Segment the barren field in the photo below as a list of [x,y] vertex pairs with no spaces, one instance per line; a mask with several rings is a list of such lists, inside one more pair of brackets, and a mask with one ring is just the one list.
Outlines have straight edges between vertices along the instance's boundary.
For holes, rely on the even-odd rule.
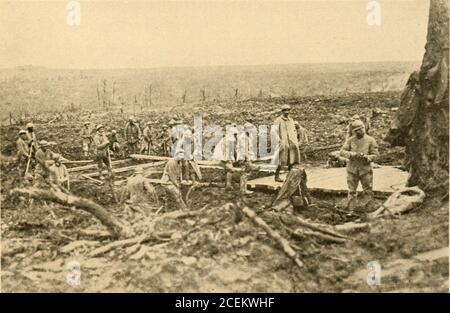
[[[284,292],[439,291],[448,292],[448,202],[430,199],[414,210],[398,218],[383,218],[371,222],[368,228],[346,234],[346,241],[334,242],[308,235],[296,236],[289,230],[296,225],[285,223],[264,209],[275,195],[257,192],[240,200],[236,179],[236,191],[228,192],[218,187],[207,187],[193,191],[188,204],[192,214],[178,215],[169,199],[157,188],[165,207],[162,211],[156,206],[148,220],[125,204],[115,205],[109,185],[100,186],[88,180],[75,178],[70,189],[73,194],[93,200],[107,209],[110,213],[131,225],[137,234],[155,233],[144,241],[124,243],[107,251],[97,250],[114,241],[99,222],[86,212],[56,204],[36,201],[30,206],[28,201],[11,196],[9,191],[16,187],[14,165],[6,156],[14,155],[16,134],[21,125],[14,124],[1,127],[2,176],[1,180],[2,291],[69,291],[212,292],[230,291],[251,292]],[[194,113],[202,114],[204,123],[214,122],[222,126],[229,122],[241,123],[250,115],[256,125],[269,125],[278,114],[279,107],[286,102],[292,106],[292,117],[308,130],[311,147],[317,147],[342,143],[346,127],[346,119],[354,114],[372,117],[372,134],[380,145],[380,164],[401,165],[403,149],[389,147],[382,141],[400,97],[399,88],[374,92],[350,92],[344,88],[340,93],[301,95],[268,98],[248,97],[244,99],[218,99],[140,111],[126,105],[123,115],[118,109],[92,112],[90,119],[93,124],[100,122],[117,130],[122,137],[127,114],[134,112],[141,122],[149,120],[165,123],[175,116],[192,126]],[[53,150],[70,160],[82,160],[79,129],[90,113],[85,110],[77,110],[68,117],[51,113],[33,118],[38,138],[57,142]],[[314,205],[300,213],[301,217],[329,225],[341,225],[348,222],[366,222],[367,208],[360,208],[356,215],[348,216],[339,209],[345,199],[337,196],[323,195],[312,198]],[[249,207],[290,242],[304,265],[301,269],[284,254],[278,245],[246,217],[226,204],[238,202]],[[367,263],[376,260],[382,265],[381,285],[372,287],[367,284]],[[71,260],[81,265],[81,285],[68,285],[66,278],[70,271],[67,266]],[[326,152],[310,155],[304,166],[325,166]],[[223,172],[205,169],[203,181],[223,182]],[[117,182],[131,173],[116,175]],[[398,84],[408,77],[403,74]],[[19,92],[13,88],[8,93]],[[161,130],[154,129],[155,136]],[[376,199],[380,205],[384,199]]]

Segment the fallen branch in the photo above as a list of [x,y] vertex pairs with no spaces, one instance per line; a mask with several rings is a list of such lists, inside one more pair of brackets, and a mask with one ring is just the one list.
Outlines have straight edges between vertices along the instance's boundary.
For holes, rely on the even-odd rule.
[[298,267],[303,267],[303,262],[298,258],[297,254],[294,249],[290,246],[289,241],[283,237],[277,232],[268,226],[265,221],[261,218],[257,216],[255,212],[249,208],[244,206],[239,208],[253,223],[260,227],[273,239],[280,245],[285,254],[291,258],[295,262]]
[[[144,164],[136,165],[129,166],[115,169],[112,169],[112,173],[116,173],[114,174],[132,171],[137,167],[141,167],[143,169],[160,166],[164,165],[166,162],[164,161],[160,161],[162,162],[157,162]],[[95,177],[99,176],[99,173],[97,172],[93,172],[95,173],[84,174],[83,177]]]
[[57,190],[50,189],[45,190],[33,187],[29,188],[18,188],[11,190],[11,194],[27,195],[32,198],[42,200],[49,201],[72,207],[73,206],[89,213],[96,217],[111,233],[115,237],[128,237],[132,232],[130,228],[126,226],[118,219],[100,205],[88,199],[79,197],[74,195]]

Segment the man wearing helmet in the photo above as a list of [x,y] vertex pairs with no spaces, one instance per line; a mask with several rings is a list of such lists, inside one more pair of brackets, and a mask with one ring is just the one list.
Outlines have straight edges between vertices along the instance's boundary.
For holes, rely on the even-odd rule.
[[20,180],[24,175],[26,170],[27,164],[29,160],[27,159],[32,156],[30,156],[30,147],[28,146],[27,139],[27,132],[24,130],[20,130],[19,133],[19,137],[16,142],[17,152],[17,162],[19,178]]
[[141,149],[141,153],[147,153],[148,155],[151,153],[152,141],[151,128],[152,122],[148,121],[145,128],[143,131],[143,145]]
[[373,186],[373,175],[371,162],[373,162],[378,155],[378,145],[374,138],[366,134],[364,124],[361,120],[356,120],[351,124],[351,128],[354,135],[348,139],[346,141],[340,152],[340,156],[348,159],[347,168],[348,198],[349,202],[356,197],[358,185],[360,181],[365,194],[372,198],[373,194],[372,190]]
[[54,163],[50,168],[50,181],[54,184],[59,186],[63,186],[65,183],[68,190],[70,188],[69,181],[69,175],[67,169],[65,165],[61,163],[61,155],[56,153],[53,156],[53,159]]
[[100,123],[96,128],[96,133],[93,140],[94,142],[95,160],[96,158],[100,179],[104,179],[102,172],[104,165],[106,166],[110,177],[112,176],[111,166],[109,156],[109,145],[110,143],[107,137],[104,133],[104,126]]
[[141,131],[133,116],[130,116],[127,124],[125,128],[125,138],[127,143],[128,149],[128,153],[131,154],[135,154],[139,152],[139,144],[141,137]]

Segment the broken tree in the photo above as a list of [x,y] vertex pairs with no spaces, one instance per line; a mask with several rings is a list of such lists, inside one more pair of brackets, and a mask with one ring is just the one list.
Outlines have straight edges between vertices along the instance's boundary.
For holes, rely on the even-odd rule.
[[96,217],[111,233],[114,237],[128,237],[132,232],[131,228],[126,225],[109,212],[103,207],[88,199],[79,197],[68,193],[65,193],[59,190],[50,189],[46,190],[32,187],[33,188],[16,188],[11,191],[12,194],[26,195],[39,200],[49,201],[69,206],[73,206],[89,213]]
[[406,186],[418,186],[428,194],[433,193],[437,195],[448,193],[449,159],[449,103],[448,99],[449,21],[448,0],[430,0],[427,42],[425,48],[425,52],[420,70],[411,74],[401,97],[401,104],[393,121],[388,136],[384,139],[393,145],[405,147],[405,166],[411,174]]

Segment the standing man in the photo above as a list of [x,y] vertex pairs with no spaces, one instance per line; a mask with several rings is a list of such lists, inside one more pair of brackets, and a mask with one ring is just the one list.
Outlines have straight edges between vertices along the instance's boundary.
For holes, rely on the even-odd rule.
[[365,135],[364,122],[357,120],[351,124],[351,128],[354,135],[348,139],[346,141],[340,152],[340,155],[345,158],[349,159],[347,166],[347,182],[349,190],[348,193],[348,200],[349,202],[356,197],[358,184],[361,183],[364,193],[368,195],[371,199],[373,196],[373,173],[371,163],[378,155],[378,145],[374,138],[366,134]]
[[32,122],[30,122],[26,125],[27,133],[27,139],[29,147],[32,149],[32,155],[34,155],[34,154],[39,147],[34,130],[34,126]]
[[130,116],[129,121],[126,126],[125,129],[125,135],[128,148],[128,154],[135,154],[139,152],[139,144],[141,137],[141,131],[133,116]]
[[300,152],[299,150],[297,133],[293,119],[289,115],[291,109],[289,105],[283,105],[281,109],[282,115],[275,119],[274,124],[279,127],[279,134],[280,140],[279,153],[278,166],[275,173],[275,182],[283,182],[279,175],[281,170],[282,166],[288,166],[289,171],[294,164],[299,164],[300,158]]
[[31,151],[29,145],[28,147],[27,138],[27,132],[24,130],[20,130],[19,133],[19,137],[16,142],[17,154],[17,163],[19,179],[21,180],[24,177],[27,165],[30,157],[31,157],[30,152]]
[[82,149],[85,157],[89,157],[89,152],[92,141],[92,131],[90,127],[90,122],[86,121],[85,123],[84,121],[84,126],[81,130],[82,145]]
[[104,126],[100,123],[96,128],[97,132],[93,139],[94,143],[95,158],[97,162],[97,165],[100,179],[104,179],[102,172],[104,165],[106,166],[108,171],[109,177],[112,177],[112,173],[109,155],[109,145],[110,143],[107,137],[104,133]]
[[161,148],[163,156],[170,156],[171,142],[171,136],[170,131],[167,125],[165,124],[163,125],[162,126],[162,130],[159,140],[160,138],[161,144]]
[[147,155],[150,155],[151,153],[151,149],[153,142],[152,144],[151,127],[152,123],[150,122],[151,121],[147,122],[145,129],[143,131],[143,146],[141,150],[141,153],[145,153],[146,151]]

